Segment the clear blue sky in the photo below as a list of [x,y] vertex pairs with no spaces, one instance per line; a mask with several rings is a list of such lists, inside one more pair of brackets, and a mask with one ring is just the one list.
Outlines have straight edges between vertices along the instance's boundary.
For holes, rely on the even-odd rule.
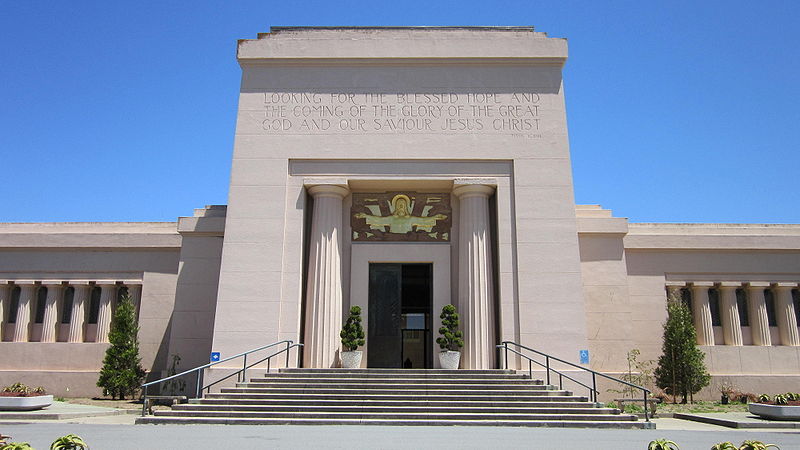
[[0,222],[75,221],[172,221],[205,204],[226,204],[240,73],[235,57],[236,39],[251,38],[275,25],[532,25],[554,37],[568,37],[571,56],[565,68],[567,111],[577,203],[599,203],[636,222],[715,222],[800,223],[800,2],[796,1],[421,1],[135,1],[3,1],[0,9],[0,191],[3,201]]

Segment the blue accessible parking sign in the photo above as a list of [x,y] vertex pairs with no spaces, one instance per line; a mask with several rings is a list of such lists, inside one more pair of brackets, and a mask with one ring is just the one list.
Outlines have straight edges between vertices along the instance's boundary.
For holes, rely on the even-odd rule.
[[580,350],[579,352],[580,364],[588,364],[589,362],[589,351],[587,350]]
[[220,352],[211,352],[210,358],[210,362],[216,362],[220,361]]

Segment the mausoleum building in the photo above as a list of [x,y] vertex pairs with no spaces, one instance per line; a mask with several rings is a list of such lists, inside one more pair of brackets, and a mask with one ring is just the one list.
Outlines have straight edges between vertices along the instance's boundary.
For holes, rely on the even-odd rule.
[[752,392],[791,390],[800,382],[800,225],[632,223],[597,205],[575,205],[562,74],[567,57],[567,42],[524,27],[357,28],[281,27],[239,43],[237,56],[242,74],[228,204],[197,209],[193,216],[166,223],[0,223],[0,385],[18,381],[45,386],[58,395],[94,396],[115,304],[129,294],[137,305],[143,363],[153,379],[163,376],[178,354],[181,370],[205,364],[213,351],[224,357],[284,339],[303,343],[302,357],[292,364],[323,369],[339,365],[339,331],[351,305],[361,306],[367,335],[363,367],[438,368],[436,337],[443,305],[457,306],[465,339],[461,368],[492,369],[505,363],[495,345],[508,340],[611,374],[627,369],[626,351],[640,348],[642,360],[659,357],[668,295],[679,296],[690,305],[700,347],[714,381],[729,380]]

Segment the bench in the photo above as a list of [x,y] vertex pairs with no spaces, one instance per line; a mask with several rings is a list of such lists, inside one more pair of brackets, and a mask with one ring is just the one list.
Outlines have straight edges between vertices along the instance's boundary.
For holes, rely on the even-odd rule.
[[[624,407],[626,403],[638,404],[644,407],[644,398],[618,398],[613,400],[617,404],[619,409],[624,413]],[[648,414],[650,418],[656,417],[657,405],[660,401],[660,399],[651,397],[647,399],[648,407]]]
[[188,403],[188,398],[184,395],[149,395],[144,401],[143,407],[148,411],[148,414],[152,415],[153,413],[152,408],[154,404],[160,404],[170,406],[177,404]]

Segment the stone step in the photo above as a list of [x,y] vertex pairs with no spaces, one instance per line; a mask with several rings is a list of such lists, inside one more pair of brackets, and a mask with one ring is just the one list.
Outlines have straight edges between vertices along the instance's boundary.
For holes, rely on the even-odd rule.
[[502,419],[492,420],[455,420],[451,419],[431,420],[383,419],[311,419],[289,418],[272,419],[256,418],[204,417],[183,417],[148,416],[136,418],[136,424],[217,424],[240,425],[373,425],[396,426],[502,426],[535,427],[606,428],[654,429],[655,425],[651,422],[633,421],[590,421],[556,420],[552,421],[542,420],[506,420]]
[[323,374],[395,374],[403,376],[420,375],[447,375],[456,377],[467,375],[500,375],[504,374],[516,376],[517,372],[513,370],[497,369],[473,370],[422,369],[377,369],[373,368],[367,369],[348,369],[340,368],[318,369],[296,368],[281,368],[278,373],[300,373]]
[[474,392],[464,393],[454,395],[452,391],[445,394],[425,393],[421,395],[414,395],[407,393],[397,393],[391,392],[382,394],[372,393],[366,398],[361,391],[348,393],[290,392],[256,393],[234,392],[227,393],[214,393],[206,394],[206,399],[256,399],[264,401],[278,399],[329,400],[355,400],[359,399],[380,400],[412,400],[435,401],[487,401],[504,402],[527,401],[567,401],[586,402],[589,398],[562,394],[564,391],[535,391],[523,393],[517,392],[508,395],[495,391],[488,394],[483,394]]
[[364,377],[360,376],[346,377],[331,375],[327,377],[310,377],[280,376],[276,375],[262,377],[250,378],[249,383],[359,383],[369,384],[390,383],[419,384],[497,384],[517,385],[519,384],[530,385],[545,385],[541,380],[531,380],[526,377],[501,378],[489,377],[466,377],[449,379],[445,377],[432,376],[428,377],[408,377],[398,378],[395,376]]
[[[287,411],[191,411],[191,417],[270,418],[307,418],[330,419],[389,419],[424,420],[486,420],[492,418],[506,420],[525,420],[534,421],[549,420],[596,421],[636,421],[638,417],[627,414],[562,414],[549,412],[543,413],[501,413],[497,414],[478,412],[397,412],[393,411],[383,412],[350,411],[342,412]],[[171,410],[159,410],[153,412],[156,417],[170,416],[175,417],[187,416],[183,411]]]
[[418,405],[403,406],[395,405],[275,405],[245,405],[239,404],[225,405],[204,404],[189,404],[173,405],[172,411],[185,413],[222,411],[237,412],[271,412],[324,413],[333,412],[366,413],[378,412],[387,413],[419,413],[431,414],[454,413],[493,414],[594,414],[602,415],[619,414],[619,410],[614,408],[597,408],[593,406],[566,408],[560,408],[549,405],[542,407],[531,407],[527,405],[499,406],[492,407],[483,405],[453,404],[444,406]]
[[272,387],[270,388],[222,388],[220,393],[272,393],[295,394],[343,394],[374,395],[389,394],[414,396],[433,395],[467,396],[472,395],[496,395],[545,396],[557,395],[566,396],[573,395],[568,391],[525,389],[483,389],[479,388],[471,389],[454,389],[418,388],[412,389],[399,387],[384,389],[375,388],[367,389],[363,387],[357,388],[319,388],[297,387]]
[[188,404],[197,405],[262,405],[285,406],[297,408],[308,406],[347,406],[360,407],[364,406],[429,407],[464,406],[487,408],[499,407],[534,408],[594,408],[597,404],[586,401],[576,401],[572,396],[566,401],[528,401],[524,400],[508,401],[474,401],[448,400],[444,401],[410,400],[404,397],[393,400],[382,400],[366,399],[359,396],[350,399],[332,399],[324,398],[298,399],[293,397],[287,398],[254,399],[246,398],[217,398],[191,399]]
[[527,374],[483,374],[477,373],[469,374],[447,373],[419,373],[411,374],[377,373],[368,372],[360,373],[343,373],[339,372],[323,373],[315,373],[279,372],[263,373],[257,370],[249,369],[248,373],[260,378],[282,379],[287,378],[312,378],[317,379],[340,378],[375,379],[432,379],[453,380],[466,379],[489,380],[513,380],[518,379],[531,380]]
[[293,381],[277,381],[252,383],[236,383],[235,388],[225,388],[229,389],[265,389],[278,387],[310,389],[325,389],[333,387],[369,390],[392,389],[415,390],[471,390],[475,389],[484,390],[555,390],[555,386],[543,385],[536,385],[529,382],[519,383],[500,383],[496,384],[488,383],[466,383],[416,382],[411,381],[405,382],[389,382],[385,380],[375,382],[345,381],[335,383],[306,381],[297,382]]

